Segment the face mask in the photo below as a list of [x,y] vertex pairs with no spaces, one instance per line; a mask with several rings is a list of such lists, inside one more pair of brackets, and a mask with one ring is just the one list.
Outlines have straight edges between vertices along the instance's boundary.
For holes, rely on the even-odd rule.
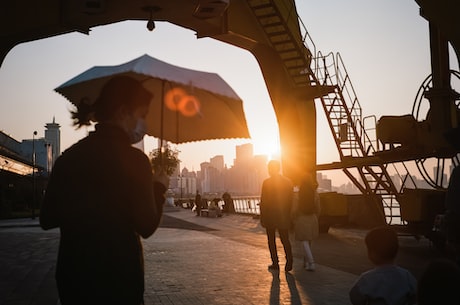
[[144,119],[138,118],[136,123],[136,127],[132,130],[129,132],[129,136],[131,144],[134,144],[140,142],[144,137],[146,133],[147,129],[147,127]]

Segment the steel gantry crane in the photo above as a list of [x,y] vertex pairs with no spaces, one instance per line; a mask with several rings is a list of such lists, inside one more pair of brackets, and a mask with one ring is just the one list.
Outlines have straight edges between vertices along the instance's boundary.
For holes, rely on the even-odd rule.
[[[408,221],[401,218],[400,207],[407,199],[404,192],[412,177],[405,165],[406,161],[415,161],[421,173],[434,189],[443,191],[445,183],[443,177],[445,160],[449,160],[454,166],[458,164],[457,151],[445,140],[444,133],[457,129],[458,93],[451,87],[451,75],[459,80],[459,72],[451,72],[449,68],[448,43],[452,46],[458,58],[460,54],[460,19],[456,18],[460,9],[460,2],[453,0],[415,0],[420,7],[421,15],[429,21],[430,33],[432,73],[420,88],[411,114],[402,117],[386,116],[378,119],[371,117],[362,117],[362,109],[340,55],[326,54],[317,51],[297,13],[294,0],[197,0],[193,1],[175,0],[135,0],[127,2],[122,0],[60,1],[51,0],[37,1],[27,0],[19,3],[12,1],[4,2],[0,22],[0,64],[11,48],[20,43],[72,32],[90,33],[92,27],[128,20],[146,20],[149,30],[154,28],[154,21],[166,21],[195,31],[198,38],[209,37],[247,50],[257,59],[263,75],[279,125],[284,173],[297,183],[306,171],[341,169],[368,199],[381,221],[389,223]],[[320,100],[340,156],[340,161],[329,164],[316,165],[316,113],[315,100]],[[438,162],[438,174],[430,175],[424,163],[433,158]],[[395,126],[404,126],[404,132],[394,132]],[[423,111],[421,106],[427,100],[429,111]],[[392,167],[400,178],[399,182],[395,181]]]

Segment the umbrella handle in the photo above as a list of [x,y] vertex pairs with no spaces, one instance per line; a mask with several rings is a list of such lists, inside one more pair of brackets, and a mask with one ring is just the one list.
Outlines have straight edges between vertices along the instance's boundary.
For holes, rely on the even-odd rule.
[[[165,82],[163,79],[162,83],[161,96],[161,104],[160,123],[160,153],[162,154],[163,152],[163,147],[164,129],[164,94],[165,86]],[[162,157],[162,155],[160,156]]]

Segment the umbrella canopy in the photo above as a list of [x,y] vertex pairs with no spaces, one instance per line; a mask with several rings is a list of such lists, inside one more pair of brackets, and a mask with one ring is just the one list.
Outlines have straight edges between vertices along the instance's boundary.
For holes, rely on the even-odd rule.
[[242,101],[233,90],[218,74],[193,70],[176,66],[151,57],[146,54],[124,64],[113,66],[96,66],[87,70],[54,89],[76,106],[83,101],[90,104],[96,101],[103,86],[112,77],[120,75],[126,75],[141,81],[145,88],[152,92],[154,97],[147,116],[148,134],[152,136],[178,144],[183,143],[204,140],[239,138],[250,138],[242,105]]

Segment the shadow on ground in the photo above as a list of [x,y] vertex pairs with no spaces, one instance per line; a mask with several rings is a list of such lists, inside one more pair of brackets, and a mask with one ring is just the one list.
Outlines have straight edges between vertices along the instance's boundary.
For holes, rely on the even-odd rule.
[[163,214],[162,221],[161,219],[160,227],[165,228],[185,229],[186,230],[207,231],[215,231],[217,230],[207,227],[203,226],[186,221],[173,217]]

